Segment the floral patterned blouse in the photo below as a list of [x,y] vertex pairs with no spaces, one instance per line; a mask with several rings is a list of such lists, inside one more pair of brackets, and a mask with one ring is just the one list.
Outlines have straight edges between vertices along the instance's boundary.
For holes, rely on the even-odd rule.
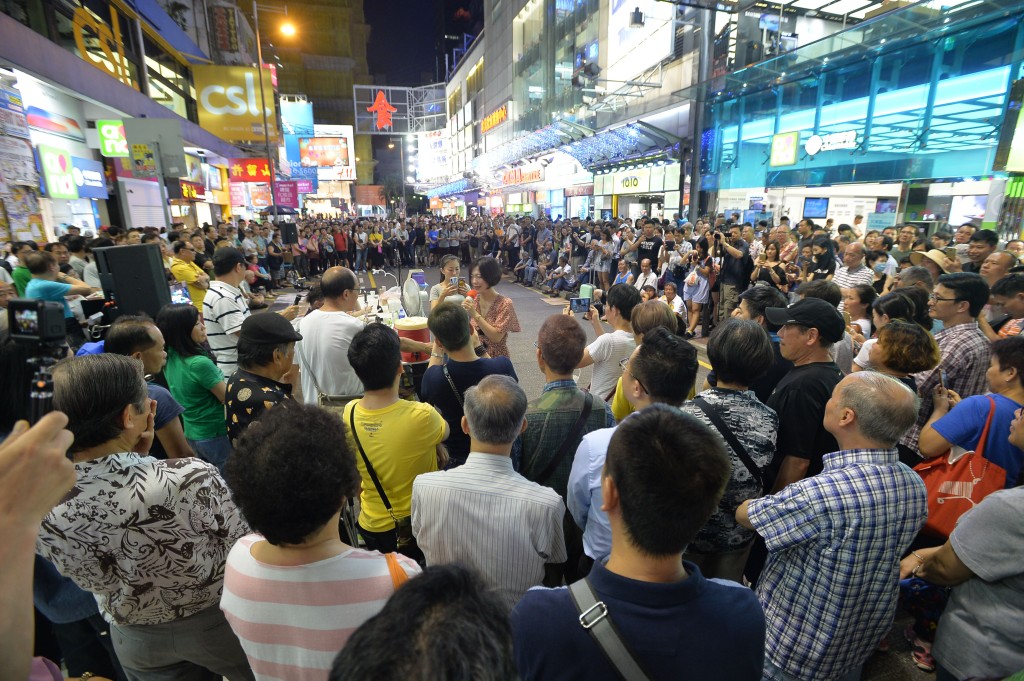
[[230,497],[229,489],[215,467],[197,458],[159,460],[130,451],[76,464],[77,483],[63,500],[44,519],[35,550],[83,589],[96,594],[101,609],[120,625],[143,625],[163,623],[186,617],[219,604],[222,590],[226,557],[235,541],[251,532]]
[[[520,325],[512,301],[508,297],[498,294],[488,311],[484,316],[485,320],[496,328],[505,332],[504,338],[499,342],[494,342],[481,333],[481,337],[490,357],[510,357],[510,353],[507,345],[508,333],[517,333],[521,331]],[[477,298],[477,309],[480,310],[480,299]]]

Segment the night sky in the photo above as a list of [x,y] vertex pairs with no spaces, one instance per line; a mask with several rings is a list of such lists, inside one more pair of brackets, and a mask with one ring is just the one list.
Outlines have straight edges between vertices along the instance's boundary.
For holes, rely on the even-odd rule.
[[421,85],[421,73],[426,72],[435,73],[434,39],[435,31],[434,0],[364,0],[364,12],[367,23],[371,26],[371,34],[368,50],[368,58],[371,75],[386,75],[388,84],[414,86]]

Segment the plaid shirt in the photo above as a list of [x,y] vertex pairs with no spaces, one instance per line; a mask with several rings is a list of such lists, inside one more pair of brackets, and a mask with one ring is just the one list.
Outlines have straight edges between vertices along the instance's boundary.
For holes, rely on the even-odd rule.
[[539,479],[539,475],[544,472],[560,449],[582,411],[586,394],[578,388],[574,380],[566,379],[547,383],[540,397],[530,402],[526,416],[528,426],[522,435],[522,461],[519,472],[527,479],[552,488],[560,494],[565,502],[569,475],[573,461],[573,457],[583,436],[594,430],[615,426],[615,420],[610,407],[595,394],[591,411],[575,441],[570,443],[561,462],[546,479]]
[[757,589],[767,620],[766,655],[776,665],[797,678],[824,681],[843,677],[868,657],[891,626],[897,601],[899,559],[927,518],[927,498],[924,483],[914,471],[899,463],[896,450],[843,450],[826,455],[822,473],[787,486],[777,494],[750,501],[749,518],[756,531],[765,539],[769,555]]
[[977,322],[974,321],[945,328],[934,335],[941,353],[941,361],[936,369],[914,374],[921,402],[918,420],[900,442],[917,452],[921,431],[933,411],[933,393],[940,380],[942,372],[946,372],[946,387],[955,391],[963,398],[987,393],[986,373],[990,365],[991,343],[978,327]]

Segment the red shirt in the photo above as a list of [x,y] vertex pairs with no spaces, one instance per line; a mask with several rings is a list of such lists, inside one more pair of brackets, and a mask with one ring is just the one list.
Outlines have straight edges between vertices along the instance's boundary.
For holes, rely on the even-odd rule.
[[346,236],[344,232],[338,232],[333,235],[334,242],[336,251],[340,253],[347,251],[347,243]]

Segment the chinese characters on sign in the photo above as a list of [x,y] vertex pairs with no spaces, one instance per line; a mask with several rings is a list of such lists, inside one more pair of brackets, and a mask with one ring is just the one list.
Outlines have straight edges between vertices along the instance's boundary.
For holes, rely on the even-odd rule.
[[212,21],[211,29],[214,35],[214,41],[218,50],[229,52],[239,52],[237,25],[233,7],[219,6],[214,6],[209,9]]
[[294,208],[299,208],[298,197],[297,183],[292,181],[280,182],[275,184],[275,204],[279,206]]
[[146,144],[132,144],[133,176],[141,179],[157,177],[157,171],[155,155],[151,147]]
[[181,180],[180,182],[181,194],[182,199],[196,201],[205,201],[206,197],[205,186],[199,183]]
[[246,200],[245,185],[236,183],[229,183],[230,200],[231,206],[246,206]]
[[372,106],[367,108],[367,111],[376,114],[376,129],[379,130],[387,128],[392,128],[392,114],[398,110],[387,101],[383,91],[379,90]]
[[229,179],[233,182],[269,182],[271,177],[270,165],[268,159],[262,158],[238,158],[234,159],[230,159],[229,170]]
[[529,169],[516,168],[505,172],[502,177],[504,185],[513,185],[541,181],[543,178],[543,172],[542,168],[538,167],[537,168]]
[[503,104],[485,117],[481,123],[481,132],[486,133],[506,121],[508,117],[508,104]]

